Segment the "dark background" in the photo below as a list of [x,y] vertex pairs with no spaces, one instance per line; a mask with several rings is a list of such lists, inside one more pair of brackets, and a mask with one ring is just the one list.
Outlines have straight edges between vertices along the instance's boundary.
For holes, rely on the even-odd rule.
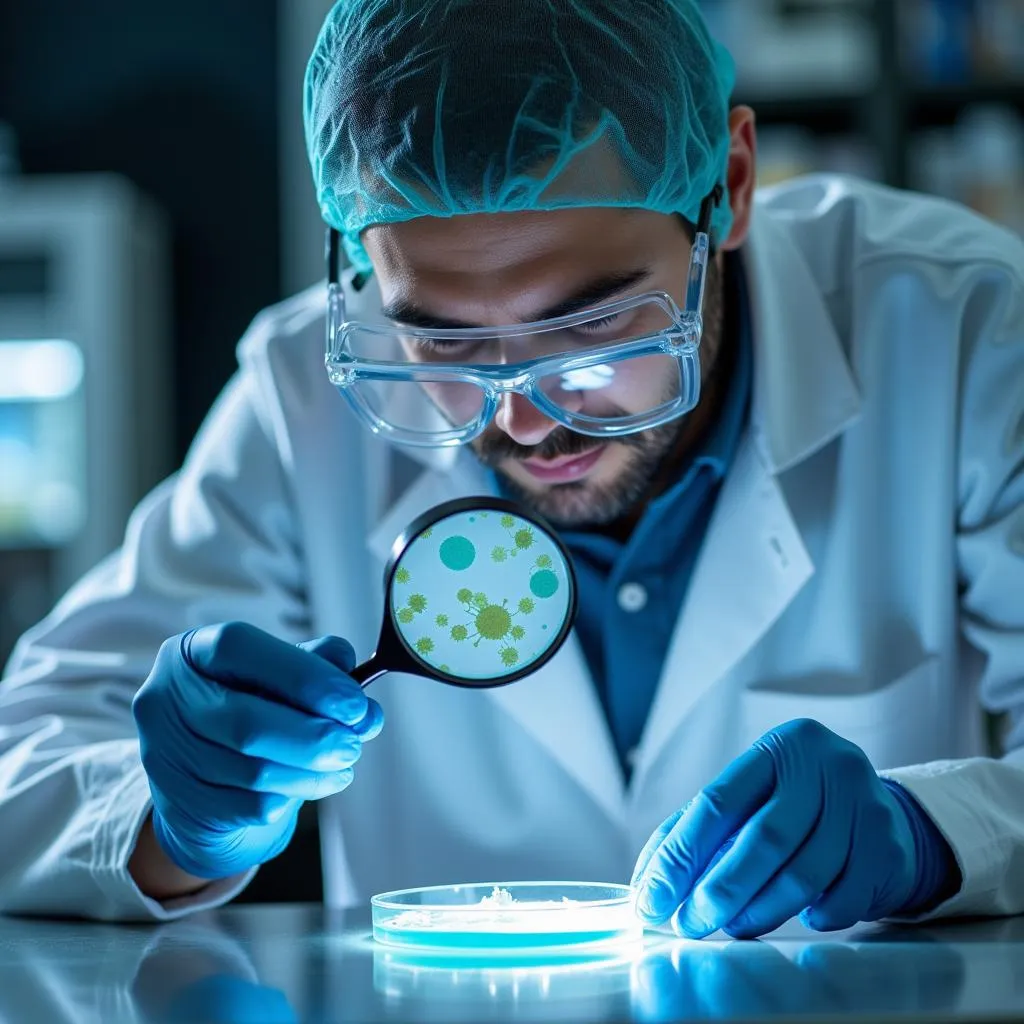
[[174,307],[174,404],[176,462],[180,461],[203,416],[234,368],[234,346],[255,313],[280,297],[277,10],[276,0],[176,0],[172,4],[135,0],[0,0],[0,119],[15,128],[23,174],[120,171],[154,199],[168,213],[173,239]]
[[[277,6],[274,0],[177,0],[173,3],[148,3],[138,0],[1,0],[0,15],[0,119],[15,128],[23,174],[119,171],[155,199],[167,214],[173,231],[174,379],[166,382],[173,392],[175,463],[180,462],[201,420],[234,369],[236,343],[257,310],[280,299]],[[295,840],[283,855],[260,871],[240,900],[319,900],[322,896],[319,847],[314,814],[305,812]]]

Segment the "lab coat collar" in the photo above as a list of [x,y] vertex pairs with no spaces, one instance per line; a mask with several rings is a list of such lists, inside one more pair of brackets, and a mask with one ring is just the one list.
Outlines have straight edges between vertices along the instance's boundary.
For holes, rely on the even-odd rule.
[[860,414],[861,396],[819,286],[790,233],[790,227],[764,209],[761,202],[755,203],[750,235],[742,253],[751,307],[755,362],[752,420],[758,442],[771,470],[778,474],[805,460],[849,427]]
[[716,683],[725,678],[766,634],[813,575],[814,567],[784,494],[778,475],[814,454],[850,426],[859,415],[861,398],[819,286],[785,225],[757,205],[743,257],[751,309],[755,373],[750,425],[720,493],[673,636],[634,764],[631,799],[642,799],[644,784],[670,746],[675,732],[696,702]]

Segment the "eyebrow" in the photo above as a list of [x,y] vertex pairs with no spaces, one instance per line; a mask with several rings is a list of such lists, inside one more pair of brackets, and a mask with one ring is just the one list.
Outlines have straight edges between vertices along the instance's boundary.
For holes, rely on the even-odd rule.
[[[593,280],[565,299],[520,322],[525,323],[547,320],[569,315],[603,303],[650,278],[653,273],[653,268],[642,268],[637,270],[608,275]],[[429,329],[462,329],[484,326],[451,318],[436,316],[422,309],[410,300],[398,299],[384,306],[382,311],[385,318],[409,327]]]

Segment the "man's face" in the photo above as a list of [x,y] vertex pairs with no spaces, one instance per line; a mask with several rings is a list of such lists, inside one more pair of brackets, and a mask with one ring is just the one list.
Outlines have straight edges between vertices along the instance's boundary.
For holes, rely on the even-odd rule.
[[[584,293],[595,295],[586,308],[650,291],[666,291],[683,309],[691,248],[684,226],[677,218],[642,209],[587,208],[537,212],[464,215],[449,219],[419,218],[403,223],[371,227],[362,236],[381,288],[386,315],[413,327],[496,326],[530,321]],[[549,418],[522,395],[506,395],[492,425],[471,444],[480,461],[496,470],[524,502],[558,525],[608,524],[626,514],[648,494],[657,472],[687,425],[686,417],[655,429],[607,441],[573,432]],[[658,358],[638,363],[614,398],[619,413],[649,409],[669,397],[663,362]],[[701,348],[702,369],[713,361],[720,337],[722,287],[715,262],[709,268],[704,308],[705,330]]]

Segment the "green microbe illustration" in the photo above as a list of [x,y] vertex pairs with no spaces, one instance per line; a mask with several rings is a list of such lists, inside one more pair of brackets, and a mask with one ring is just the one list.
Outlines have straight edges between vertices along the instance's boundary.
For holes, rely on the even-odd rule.
[[439,556],[442,563],[445,567],[453,571],[463,571],[473,564],[476,556],[475,547],[469,539],[460,535],[454,535],[444,540],[441,544],[439,550]]
[[550,556],[546,554],[542,554],[537,557],[535,564],[535,568],[542,569],[550,568],[552,565],[552,560]]
[[450,672],[450,666],[446,664],[443,664],[439,666],[440,670],[446,672]]
[[519,657],[518,652],[515,648],[507,647],[500,648],[500,657],[503,665],[509,667],[514,666],[517,662]]
[[[469,624],[460,624],[453,627],[450,634],[453,639],[460,642],[467,639],[472,640],[475,648],[484,640],[502,643],[498,656],[505,658],[504,651],[512,651],[518,660],[518,652],[508,643],[509,639],[520,640],[526,638],[526,628],[512,621],[515,616],[532,612],[535,606],[530,598],[520,599],[515,611],[509,611],[508,599],[502,599],[500,603],[490,600],[484,593],[474,593],[464,600],[466,593],[463,589],[458,596],[471,620]],[[508,662],[503,660],[503,664],[515,664]]]
[[399,567],[396,571],[394,577],[396,582],[400,584],[405,584],[409,583],[411,579],[411,575],[408,569],[404,567]]
[[531,575],[530,586],[531,592],[539,598],[544,599],[552,597],[557,591],[559,587],[559,581],[557,575],[549,569],[543,569]]
[[419,536],[423,539],[429,539],[433,532],[432,528],[428,527],[427,529],[422,532]]
[[506,529],[510,529],[514,528],[515,520],[513,516],[506,514],[501,516],[500,521],[501,526]]
[[428,655],[434,648],[434,641],[429,637],[424,636],[418,639],[414,644],[416,651],[422,655]]
[[408,606],[415,613],[421,613],[427,608],[427,598],[421,594],[412,594],[407,601]]
[[469,603],[472,598],[472,591],[467,588],[462,588],[458,590],[456,597],[460,603]]
[[511,615],[503,605],[488,605],[481,610],[476,617],[477,630],[482,638],[493,640],[500,640],[509,633],[512,627]]
[[523,528],[516,531],[514,539],[517,550],[527,550],[532,547],[535,541],[535,535],[533,530],[528,528]]
[[406,607],[398,611],[397,616],[400,623],[407,624],[413,622],[414,614],[410,608]]
[[435,619],[435,624],[439,627],[443,628],[448,626],[449,620],[447,615],[443,614],[438,614]]
[[496,546],[491,550],[491,559],[496,563],[501,563],[507,560],[508,553],[504,547]]

